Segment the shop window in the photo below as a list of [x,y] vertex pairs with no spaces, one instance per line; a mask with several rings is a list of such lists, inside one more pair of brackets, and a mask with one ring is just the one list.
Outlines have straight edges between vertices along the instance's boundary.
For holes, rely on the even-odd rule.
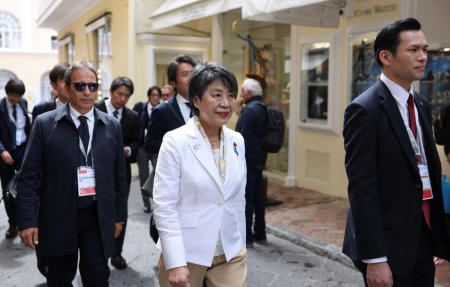
[[338,123],[339,119],[337,106],[339,102],[340,95],[339,82],[338,78],[341,73],[338,69],[341,65],[338,65],[338,57],[333,55],[339,55],[338,51],[340,38],[337,34],[328,36],[309,38],[303,38],[301,45],[301,62],[300,85],[300,127],[326,129],[337,132]]
[[428,59],[425,71],[425,77],[420,83],[420,94],[427,97],[432,112],[433,120],[436,119],[440,109],[444,107],[450,103],[450,48],[443,48],[445,49],[428,50]]
[[373,45],[378,32],[379,31],[366,32],[349,34],[349,41],[351,65],[350,74],[351,79],[350,88],[350,96],[348,99],[348,104],[355,98],[377,82],[382,72],[381,66],[377,62],[374,53]]
[[13,14],[4,11],[0,11],[0,48],[17,49],[21,47],[21,28],[19,22]]
[[52,50],[56,50],[58,49],[58,45],[57,36],[51,36],[51,48]]

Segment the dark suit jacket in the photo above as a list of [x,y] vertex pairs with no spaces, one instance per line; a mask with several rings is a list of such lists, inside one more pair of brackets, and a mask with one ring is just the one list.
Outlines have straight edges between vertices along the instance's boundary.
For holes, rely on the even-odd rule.
[[[126,157],[127,179],[127,183],[130,184],[131,182],[131,163],[136,161],[136,157],[140,144],[140,126],[138,117],[137,113],[133,111],[126,107],[123,108],[122,117],[120,122],[122,129],[123,140],[124,146],[129,146],[131,150],[131,157]],[[96,102],[96,106],[101,112],[107,113],[105,102],[105,98],[101,100]]]
[[[344,242],[343,250],[355,263],[357,267],[362,268],[361,259],[372,259],[386,256],[392,272],[398,275],[406,275],[412,270],[419,245],[423,217],[422,210],[422,185],[413,150],[403,121],[395,100],[384,83],[379,80],[376,84],[355,99],[346,109],[344,123],[344,141],[346,152],[345,164],[349,181],[348,190],[350,205]],[[431,233],[433,244],[433,255],[443,258],[448,258],[448,235],[444,215],[441,186],[441,166],[432,135],[430,110],[427,99],[415,93],[414,99],[418,112],[434,198],[430,201],[431,223]]]
[[[10,152],[15,146],[15,140],[13,133],[13,124],[10,120],[7,107],[6,98],[3,98],[0,102],[0,115],[1,113],[0,120],[0,153],[6,150],[6,151]],[[23,112],[26,120],[25,131],[28,141],[31,127],[30,121],[27,110],[27,101],[22,98],[19,105]]]
[[185,124],[184,119],[182,115],[175,96],[155,107],[152,112],[150,121],[149,121],[147,134],[144,141],[144,146],[147,152],[152,153],[158,153],[162,142],[162,139],[166,132],[173,130]]
[[50,99],[50,100],[43,102],[41,102],[34,106],[32,113],[32,122],[33,124],[37,117],[37,116],[48,111],[50,111],[56,109],[56,99]]
[[235,128],[237,132],[241,133],[244,138],[245,144],[247,166],[259,167],[262,171],[265,165],[267,154],[264,150],[264,139],[266,132],[267,121],[266,110],[262,103],[262,96],[253,96],[246,102],[246,106],[242,111]]
[[[77,253],[77,219],[78,215],[77,198],[77,169],[84,160],[79,147],[79,137],[76,127],[71,118],[68,104],[57,109],[43,114],[37,118],[33,126],[29,142],[26,149],[23,164],[19,174],[17,187],[18,195],[18,224],[20,230],[33,227],[39,227],[39,243],[37,250],[39,256],[57,256]],[[127,214],[127,192],[126,175],[121,128],[117,120],[96,109],[94,110],[95,120],[92,147],[96,184],[98,219],[105,257],[110,257],[114,249],[114,240],[115,222],[124,222]]]

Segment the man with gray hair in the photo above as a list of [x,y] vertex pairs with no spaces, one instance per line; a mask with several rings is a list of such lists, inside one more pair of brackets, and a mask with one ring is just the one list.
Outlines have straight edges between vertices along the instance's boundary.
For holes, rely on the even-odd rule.
[[164,102],[168,100],[169,99],[174,96],[174,91],[173,87],[169,85],[166,85],[161,89],[162,93],[162,98],[161,98]]
[[[262,97],[263,91],[259,82],[254,79],[247,78],[242,84],[241,95],[246,106],[242,111],[236,126],[236,131],[240,132],[244,138],[245,143],[247,170],[246,199],[246,233],[247,247],[252,248],[254,242],[263,244],[267,242],[265,226],[265,212],[262,181],[262,172],[265,167],[267,154],[264,150],[263,145],[266,131],[265,129],[267,122],[266,109],[264,106]],[[253,214],[255,218],[253,227]]]
[[70,286],[76,271],[73,267],[78,260],[78,250],[80,255],[79,265],[83,286],[107,287],[109,276],[108,259],[114,252],[114,239],[120,235],[127,211],[126,203],[127,189],[124,151],[121,127],[119,121],[95,108],[94,104],[99,86],[95,69],[87,62],[79,62],[71,66],[65,73],[65,90],[69,98],[69,103],[59,108],[41,115],[35,120],[17,182],[18,202],[18,222],[21,238],[24,244],[37,251],[38,256],[45,257],[48,265],[47,286]]

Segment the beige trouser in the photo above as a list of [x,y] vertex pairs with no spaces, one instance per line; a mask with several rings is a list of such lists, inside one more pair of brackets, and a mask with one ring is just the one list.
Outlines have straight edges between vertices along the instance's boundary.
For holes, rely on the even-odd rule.
[[[227,263],[224,255],[216,256],[213,259],[211,267],[188,263],[187,264],[190,274],[189,280],[190,282],[190,287],[203,287],[203,280],[205,279],[208,287],[247,287],[247,268],[246,261],[247,253],[245,245],[244,245],[240,252]],[[162,253],[159,260],[159,282],[161,287],[172,287],[168,280],[169,274],[169,270],[166,270]]]

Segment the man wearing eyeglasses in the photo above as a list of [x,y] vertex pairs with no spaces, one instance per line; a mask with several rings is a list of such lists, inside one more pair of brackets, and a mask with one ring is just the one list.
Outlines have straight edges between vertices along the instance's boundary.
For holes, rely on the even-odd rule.
[[[127,188],[124,150],[120,123],[112,117],[94,108],[98,87],[96,71],[91,65],[85,62],[78,62],[71,66],[65,74],[66,91],[69,98],[69,103],[55,110],[40,115],[36,120],[33,127],[18,180],[18,222],[21,238],[25,245],[37,250],[38,255],[46,257],[48,262],[47,286],[70,286],[74,274],[73,265],[78,259],[78,250],[80,254],[79,265],[83,286],[107,286],[110,273],[107,263],[114,251],[114,238],[118,237],[126,217],[126,204]],[[39,195],[39,209],[37,199]]]

